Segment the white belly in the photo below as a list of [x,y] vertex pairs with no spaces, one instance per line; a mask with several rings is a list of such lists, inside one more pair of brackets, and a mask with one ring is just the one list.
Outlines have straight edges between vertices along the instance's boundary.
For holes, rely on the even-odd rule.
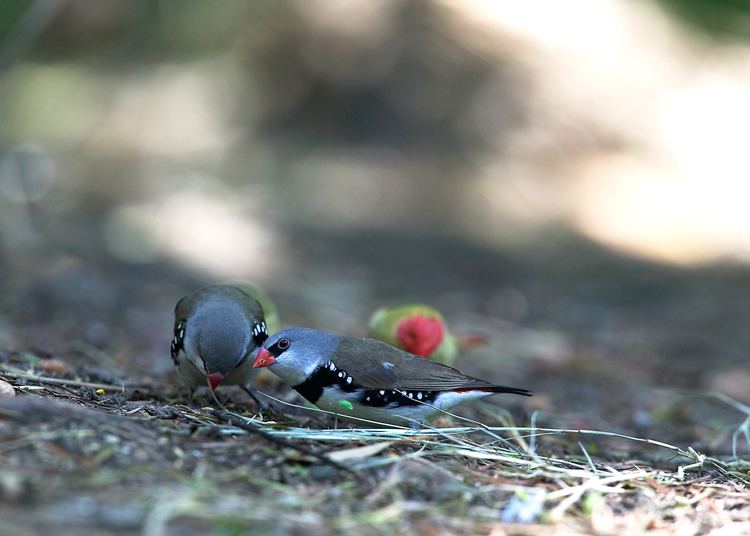
[[[395,407],[395,403],[381,407],[372,407],[356,402],[357,393],[346,393],[337,386],[326,388],[316,404],[319,408],[336,413],[341,417],[356,423],[364,427],[374,427],[380,424],[410,427],[417,427],[437,417],[441,410],[446,410],[458,404],[466,401],[485,397],[493,394],[482,391],[447,392],[440,394],[432,404],[420,404]],[[338,402],[345,401],[353,405],[351,410]],[[363,419],[367,421],[376,421],[373,423],[365,422],[356,419]]]
[[[208,387],[208,380],[200,358],[190,359],[185,351],[181,350],[177,358],[179,365],[178,370],[183,380],[190,389],[196,389],[200,387]],[[259,370],[253,368],[254,354],[246,360],[227,375],[220,385],[247,385],[257,376]],[[196,365],[195,359],[201,366]]]

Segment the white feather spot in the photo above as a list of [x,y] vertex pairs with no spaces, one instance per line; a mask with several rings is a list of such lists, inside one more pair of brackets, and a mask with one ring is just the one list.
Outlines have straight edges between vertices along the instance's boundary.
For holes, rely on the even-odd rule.
[[366,400],[368,403],[371,399],[372,398],[368,396],[367,398],[366,396]]
[[349,384],[353,383],[352,382],[352,378],[350,375],[348,378],[347,376],[346,382]]
[[408,396],[410,399],[413,398],[413,393],[409,392],[411,393],[408,393]]
[[418,394],[417,392],[417,397],[420,401],[421,400],[423,396],[421,392],[420,392]]
[[329,368],[331,371],[335,371],[336,370],[336,366],[332,363],[330,363]]
[[338,374],[339,377],[342,378],[346,375],[345,374],[343,371],[340,371]]
[[385,391],[383,390],[381,390],[380,393],[381,396],[385,395]]

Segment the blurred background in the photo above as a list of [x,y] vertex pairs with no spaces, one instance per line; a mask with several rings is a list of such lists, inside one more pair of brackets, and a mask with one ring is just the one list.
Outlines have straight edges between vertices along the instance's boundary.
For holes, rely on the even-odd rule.
[[716,389],[750,404],[750,216],[750,2],[746,0],[508,0],[327,0],[281,1],[12,0],[0,5],[0,348],[62,358],[87,372],[179,382],[169,357],[173,306],[180,297],[205,284],[232,278],[248,279],[265,289],[277,303],[283,325],[305,325],[339,333],[363,334],[371,310],[384,304],[423,301],[439,308],[456,331],[484,334],[489,346],[468,350],[455,364],[468,373],[536,391],[523,411],[541,410],[548,424],[671,434],[707,445],[722,445],[743,415],[675,393],[674,389]]

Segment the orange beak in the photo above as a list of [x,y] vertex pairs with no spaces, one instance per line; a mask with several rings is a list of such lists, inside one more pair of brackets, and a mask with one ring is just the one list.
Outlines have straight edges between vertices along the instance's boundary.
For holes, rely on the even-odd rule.
[[253,366],[255,368],[259,368],[266,367],[276,362],[275,357],[265,348],[261,347],[259,350]]
[[216,373],[208,374],[207,378],[208,378],[211,390],[214,391],[218,385],[225,379],[224,375],[219,372],[214,372]]

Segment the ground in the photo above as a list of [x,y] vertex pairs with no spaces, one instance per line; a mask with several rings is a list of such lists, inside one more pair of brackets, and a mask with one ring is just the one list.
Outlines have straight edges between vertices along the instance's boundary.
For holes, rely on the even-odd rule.
[[[241,389],[219,389],[223,410],[212,399],[192,408],[168,357],[172,305],[198,282],[167,270],[150,272],[63,260],[8,278],[15,345],[0,353],[0,377],[13,386],[15,396],[0,398],[0,534],[340,534],[557,534],[561,533],[750,534],[747,445],[739,427],[747,416],[742,405],[704,390],[742,384],[747,341],[740,327],[747,319],[748,272],[741,265],[689,271],[645,264],[585,245],[572,256],[560,252],[505,255],[439,239],[418,251],[400,238],[377,234],[370,237],[322,236],[299,230],[299,287],[269,284],[285,325],[301,324],[353,333],[365,326],[366,310],[404,292],[443,307],[455,328],[487,335],[489,346],[468,351],[455,364],[470,374],[535,391],[534,398],[497,396],[475,406],[465,406],[422,431],[362,430],[299,406],[302,401],[270,373],[260,377],[256,388],[267,407],[260,410]],[[76,285],[93,286],[112,303],[74,298]],[[352,284],[331,297],[331,289],[353,272],[367,293],[352,292]],[[408,275],[417,261],[433,263],[429,278]],[[370,259],[377,247],[401,259],[398,269],[386,258]],[[732,455],[732,436],[737,436],[736,457]],[[441,256],[445,247],[458,255]],[[266,436],[252,432],[261,424]],[[361,278],[363,265],[373,272]]]
[[[414,296],[436,295],[438,304],[457,304],[449,318],[459,328],[488,335],[489,346],[468,352],[455,364],[472,374],[534,390],[534,398],[499,396],[477,406],[457,409],[460,416],[441,418],[436,424],[442,432],[365,431],[297,406],[302,401],[271,374],[262,375],[257,390],[275,397],[262,412],[239,388],[219,390],[226,414],[211,400],[198,409],[187,405],[186,393],[168,359],[171,305],[190,282],[164,283],[150,273],[135,275],[153,280],[122,298],[123,290],[134,288],[130,266],[107,269],[63,260],[11,281],[13,302],[27,318],[14,332],[26,345],[0,353],[0,375],[14,387],[14,397],[0,398],[0,450],[1,534],[62,534],[336,534],[550,534],[565,533],[750,534],[750,493],[747,489],[747,446],[738,427],[746,417],[741,406],[694,389],[742,380],[742,332],[726,339],[742,310],[747,276],[741,267],[689,272],[656,267],[598,252],[600,258],[576,264],[558,255],[525,260],[450,243],[462,260],[440,260],[443,243],[432,249],[432,278],[399,278],[415,260],[378,234],[370,238],[372,247],[386,247],[402,260],[400,273],[384,258],[378,264],[367,257],[372,249],[354,247],[347,237],[327,237],[325,255],[316,254],[318,236],[304,236],[299,250],[305,291],[274,292],[285,325],[300,323],[328,329],[362,304],[316,298],[347,265],[351,271],[372,262],[379,274],[368,295],[384,297],[407,286]],[[114,306],[70,299],[75,284],[93,286],[100,295],[109,293]],[[231,425],[225,417],[261,423],[275,441]],[[330,276],[323,259],[340,250],[338,271]],[[491,277],[505,281],[483,300],[480,293]],[[525,312],[512,312],[513,295],[525,298]],[[440,292],[444,272],[452,275],[451,292]],[[531,422],[556,431],[528,431]],[[344,331],[357,331],[357,322],[342,323]],[[738,436],[737,458],[732,456],[732,435]],[[715,355],[711,367],[703,360],[706,353]],[[481,424],[504,430],[481,430]]]

